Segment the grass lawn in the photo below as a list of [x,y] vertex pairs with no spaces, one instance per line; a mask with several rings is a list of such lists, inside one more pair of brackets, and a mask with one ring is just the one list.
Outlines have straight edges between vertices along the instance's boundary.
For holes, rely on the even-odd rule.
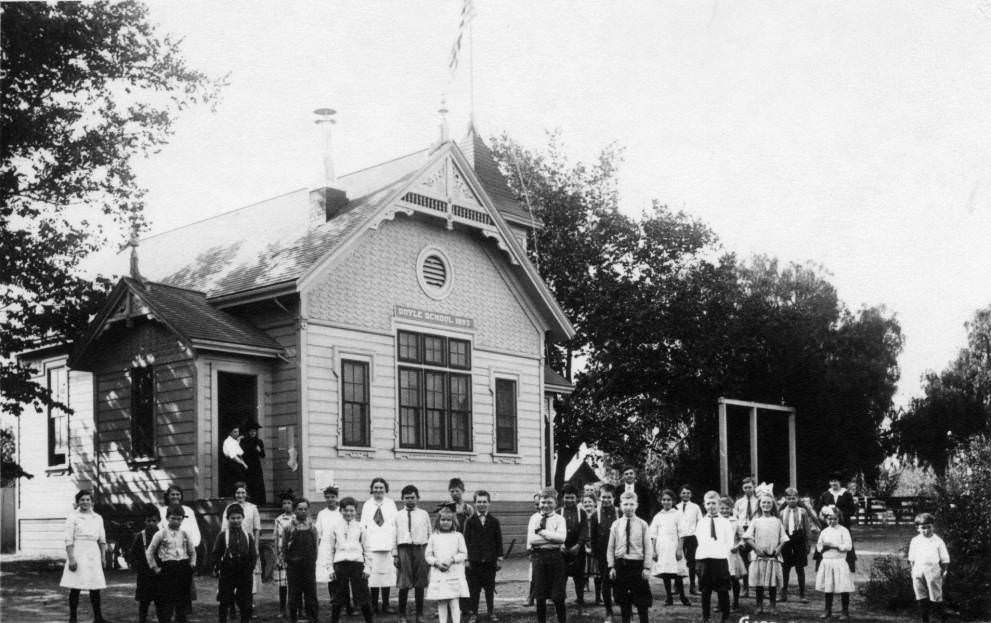
[[[0,560],[0,616],[5,623],[67,621],[67,591],[58,587],[63,561],[4,556]],[[499,576],[496,599],[496,612],[504,622],[535,621],[534,611],[524,607],[527,588],[527,560],[515,558],[507,562]],[[864,582],[874,557],[898,551],[915,532],[910,526],[888,527],[855,527],[854,532],[859,558],[856,582]],[[802,604],[792,601],[780,605],[775,615],[754,616],[754,599],[741,599],[741,612],[732,613],[731,621],[781,623],[817,620],[823,609],[822,594],[809,591],[810,603]],[[125,570],[107,572],[108,587],[103,598],[104,615],[115,623],[136,621],[136,603],[133,599],[133,573]],[[701,619],[697,596],[692,596],[693,607],[663,606],[663,589],[659,581],[652,581],[655,598],[650,621],[678,623],[695,623]],[[191,621],[203,622],[216,621],[215,578],[200,575],[197,579],[198,598]],[[852,621],[861,622],[890,622],[917,620],[913,612],[894,613],[870,610],[858,595],[853,595],[851,606]],[[256,613],[259,621],[279,621],[277,588],[268,582],[256,597]],[[568,621],[576,623],[602,623],[605,613],[601,607],[587,606],[583,609],[568,603]],[[329,621],[329,602],[325,590],[320,590],[321,621]],[[80,621],[91,621],[89,603],[85,593],[80,602]],[[396,621],[396,615],[381,615],[375,621]],[[428,620],[435,621],[436,615],[428,602]],[[344,621],[361,621],[360,617],[344,617]],[[396,598],[394,589],[391,601],[394,607]]]

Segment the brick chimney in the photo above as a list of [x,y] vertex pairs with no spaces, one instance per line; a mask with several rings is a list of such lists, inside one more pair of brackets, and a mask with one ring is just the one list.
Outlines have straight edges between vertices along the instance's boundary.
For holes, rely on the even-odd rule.
[[315,225],[328,221],[346,210],[348,205],[348,198],[346,192],[338,186],[333,161],[332,138],[332,127],[335,123],[334,116],[337,112],[329,108],[320,108],[314,111],[316,115],[315,124],[319,126],[322,134],[323,158],[323,179],[310,193],[310,218],[311,224]]

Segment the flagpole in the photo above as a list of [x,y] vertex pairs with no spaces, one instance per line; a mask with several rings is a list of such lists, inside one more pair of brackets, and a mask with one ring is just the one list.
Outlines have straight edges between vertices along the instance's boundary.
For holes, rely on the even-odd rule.
[[[469,106],[470,104],[469,117],[471,126],[474,127],[475,118],[474,77],[474,62],[473,39],[473,21],[474,15],[472,15],[468,25],[469,51],[469,72],[470,94]],[[474,7],[472,7],[472,13],[474,13]]]

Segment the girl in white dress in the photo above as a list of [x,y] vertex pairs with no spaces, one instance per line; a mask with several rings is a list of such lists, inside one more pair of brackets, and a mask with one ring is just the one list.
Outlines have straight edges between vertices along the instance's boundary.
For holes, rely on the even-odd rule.
[[77,509],[67,517],[65,529],[65,542],[67,557],[60,585],[69,589],[70,623],[76,623],[79,598],[82,590],[88,590],[94,617],[94,623],[105,623],[101,607],[101,590],[106,588],[104,572],[106,557],[106,536],[102,517],[93,511],[93,499],[91,490],[79,490],[75,497]]
[[822,555],[822,560],[816,575],[816,590],[825,592],[825,613],[822,618],[831,618],[834,594],[840,593],[843,618],[849,619],[849,597],[854,587],[846,557],[852,546],[852,539],[848,529],[841,524],[842,518],[841,512],[835,505],[828,505],[821,508],[820,515],[827,525],[820,533],[816,548]]
[[460,599],[470,596],[465,574],[465,562],[467,558],[467,550],[463,535],[455,530],[455,511],[449,507],[444,507],[439,512],[435,530],[431,535],[425,551],[425,560],[430,567],[429,582],[426,593],[426,599],[438,601],[439,623],[447,623],[449,612],[452,623],[459,623],[461,615]]
[[670,490],[664,490],[660,495],[661,509],[654,517],[650,525],[649,532],[652,544],[654,564],[652,570],[652,575],[662,578],[666,595],[665,605],[673,606],[672,579],[683,605],[689,606],[690,602],[685,595],[683,578],[689,574],[683,551],[679,526],[682,520],[682,513],[674,507],[675,493]]
[[770,493],[763,492],[758,495],[758,512],[752,519],[743,536],[744,541],[754,555],[749,567],[749,585],[756,588],[757,614],[764,613],[763,603],[766,590],[770,604],[770,612],[776,612],[777,589],[783,582],[781,550],[788,541],[785,529],[778,516],[776,502]]

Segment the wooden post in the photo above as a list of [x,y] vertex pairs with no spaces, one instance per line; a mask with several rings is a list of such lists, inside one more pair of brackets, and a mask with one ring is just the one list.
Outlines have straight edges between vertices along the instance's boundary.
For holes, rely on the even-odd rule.
[[790,486],[797,489],[797,450],[796,427],[796,413],[792,410],[788,415],[789,451],[789,460]]
[[758,455],[757,424],[757,407],[753,406],[750,410],[749,426],[750,432],[750,457],[751,475],[757,483],[759,482],[758,469]]
[[719,452],[720,484],[721,495],[729,495],[728,449],[727,410],[726,404],[720,401],[718,405],[718,418]]

